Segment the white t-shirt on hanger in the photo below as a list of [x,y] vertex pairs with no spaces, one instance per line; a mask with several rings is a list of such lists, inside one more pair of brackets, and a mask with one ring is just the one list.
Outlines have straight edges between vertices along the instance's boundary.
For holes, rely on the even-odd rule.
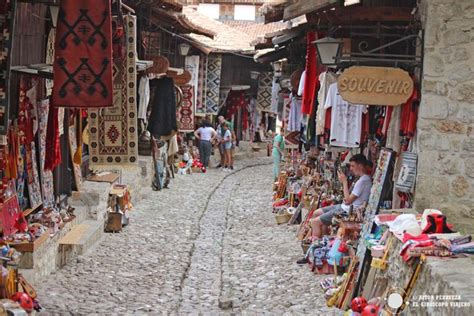
[[335,146],[351,148],[359,147],[360,143],[362,124],[362,114],[367,112],[367,106],[363,105],[357,105],[351,104],[343,99],[339,93],[337,83],[333,83],[328,90],[325,105],[325,109],[332,107],[331,120],[330,143],[331,146]]
[[298,90],[298,96],[302,96],[304,91],[304,87],[306,78],[306,69],[305,72],[304,70],[300,79]]

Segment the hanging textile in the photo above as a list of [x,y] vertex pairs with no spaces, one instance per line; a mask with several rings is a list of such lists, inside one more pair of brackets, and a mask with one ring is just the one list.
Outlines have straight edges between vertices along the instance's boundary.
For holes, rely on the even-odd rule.
[[362,114],[366,112],[366,106],[351,104],[345,101],[339,93],[337,83],[335,83],[330,86],[325,104],[326,109],[332,108],[331,118],[330,139],[330,144],[333,146],[338,146],[342,147],[355,148],[360,146],[362,130]]
[[284,106],[283,111],[283,116],[282,120],[284,129],[288,132],[289,130],[289,122],[291,114],[291,93],[290,95],[284,98],[283,102]]
[[61,0],[60,5],[57,27],[55,47],[55,61],[53,66],[54,82],[52,102],[53,106],[84,108],[113,106],[112,75],[112,47],[111,0]]
[[306,71],[303,71],[302,75],[301,75],[298,87],[297,95],[301,97],[303,95],[304,89],[306,78]]
[[325,112],[326,114],[325,103],[326,99],[328,90],[330,85],[337,82],[337,75],[331,72],[324,72],[319,75],[320,86],[317,99],[320,106],[318,107],[316,115],[316,135],[324,135]]
[[301,107],[301,99],[293,95],[292,95],[290,99],[290,108],[288,120],[288,127],[287,129],[289,132],[300,131],[302,118]]
[[414,135],[416,130],[416,126],[418,115],[419,97],[417,89],[414,89],[412,94],[409,99],[402,107],[400,133],[401,136],[405,136],[411,139]]
[[26,175],[29,197],[30,208],[37,208],[42,202],[42,197],[37,164],[36,147],[34,139],[33,125],[33,119],[31,115],[31,109],[33,106],[30,100],[27,96],[27,84],[22,78],[20,85],[20,95],[18,115],[18,130],[20,137],[20,142],[22,149],[22,155],[26,168]]
[[136,100],[136,95],[137,91],[136,84],[137,77],[136,72],[136,16],[126,15],[124,18],[126,42],[126,54],[121,58],[114,59],[114,106],[97,110],[89,110],[90,138],[90,146],[91,166],[116,164],[120,165],[137,163],[138,159],[137,113]]
[[1,70],[0,83],[0,135],[6,135],[8,132],[8,125],[9,121],[8,112],[10,93],[9,94],[10,79],[11,47],[12,47],[14,19],[16,15],[15,12],[16,1],[6,0],[0,0],[0,57]]
[[176,96],[173,79],[166,77],[163,78],[151,80],[150,85],[153,97],[151,101],[151,113],[149,123],[147,129],[154,137],[158,138],[161,136],[168,136],[177,131],[176,108]]
[[[48,35],[46,51],[46,64],[52,65],[54,64],[55,44],[56,30],[53,26],[50,31]],[[46,95],[48,96],[52,95],[53,88],[54,84],[54,80],[48,79],[45,80],[46,91]]]
[[225,108],[226,118],[229,119],[236,113],[238,113],[239,109],[245,109],[249,106],[245,98],[245,94],[244,91],[230,91],[227,98]]
[[195,107],[196,107],[195,116],[205,116],[206,112],[205,103],[206,105],[206,89],[207,73],[206,68],[207,70],[207,55],[201,55],[199,61],[198,84],[196,95],[197,99]]
[[308,32],[307,37],[307,50],[306,61],[305,76],[303,96],[302,103],[302,114],[311,114],[317,89],[318,79],[317,70],[317,66],[316,49],[313,43],[317,38],[316,32]]
[[217,115],[219,110],[220,83],[222,64],[222,55],[211,55],[208,57],[207,68],[206,101],[205,105],[206,109],[206,114]]
[[46,142],[45,146],[46,150],[44,170],[53,171],[61,162],[60,138],[59,127],[59,112],[57,107],[50,107],[48,115],[48,119],[46,137]]
[[199,55],[196,55],[192,56],[186,56],[185,59],[185,70],[187,70],[191,75],[191,79],[189,83],[188,84],[192,87],[193,93],[192,104],[193,108],[196,106],[197,102],[197,93],[199,85],[199,77],[200,57]]
[[272,87],[272,81],[273,73],[269,72],[262,72],[260,75],[258,88],[257,103],[257,110],[264,112],[271,112]]
[[281,89],[281,86],[278,78],[274,78],[272,82],[272,86],[271,105],[271,112],[274,113],[279,113],[279,108],[280,98],[279,94]]
[[195,127],[194,116],[194,109],[193,102],[195,94],[194,91],[194,87],[191,85],[180,86],[183,94],[182,98],[181,105],[177,112],[177,117],[179,124],[179,132],[193,132]]
[[146,125],[147,121],[147,111],[150,98],[150,95],[149,78],[145,75],[140,78],[139,89],[138,91],[139,95],[138,115],[138,119],[142,119]]
[[386,133],[386,147],[391,149],[396,152],[400,153],[401,145],[400,131],[401,121],[401,109],[400,105],[395,107],[390,107],[388,110],[391,112],[390,117],[390,122],[388,123],[388,127]]
[[38,102],[38,107],[39,129],[38,133],[39,137],[39,155],[40,169],[41,187],[43,198],[43,208],[49,208],[54,206],[54,191],[53,174],[51,170],[45,170],[46,146],[46,140],[48,125],[49,103],[49,99]]

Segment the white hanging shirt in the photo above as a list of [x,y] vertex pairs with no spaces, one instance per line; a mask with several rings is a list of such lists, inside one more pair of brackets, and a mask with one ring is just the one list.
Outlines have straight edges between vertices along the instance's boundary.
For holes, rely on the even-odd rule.
[[298,90],[298,96],[302,96],[304,91],[305,82],[306,78],[306,69],[302,74],[300,80]]
[[289,114],[288,119],[288,126],[287,128],[288,132],[300,131],[301,127],[302,114],[301,111],[301,104],[302,100],[297,97],[292,95],[290,95],[291,101],[291,105]]
[[330,145],[334,146],[352,148],[356,148],[360,146],[360,142],[362,125],[362,114],[367,112],[366,105],[357,105],[351,104],[343,99],[339,93],[337,83],[333,83],[328,90],[325,105],[325,109],[332,107],[331,120],[330,141]]
[[323,135],[324,133],[325,118],[326,110],[324,106],[328,91],[331,84],[337,82],[337,75],[331,72],[322,72],[319,77],[320,84],[320,88],[318,92],[318,104],[321,106],[318,106],[316,117],[316,135]]
[[279,97],[279,93],[281,89],[281,87],[279,83],[278,83],[276,79],[274,79],[272,83],[272,88],[271,107],[271,112],[273,113],[277,113],[278,111]]
[[147,110],[150,99],[150,93],[149,78],[146,76],[142,76],[140,80],[139,87],[139,98],[138,115],[138,119],[143,119],[146,124],[147,121]]

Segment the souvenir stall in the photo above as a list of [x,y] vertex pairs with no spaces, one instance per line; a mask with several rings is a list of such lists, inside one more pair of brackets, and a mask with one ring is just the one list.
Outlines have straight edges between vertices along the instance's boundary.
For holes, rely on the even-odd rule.
[[[76,216],[68,201],[73,192],[82,190],[84,180],[89,177],[89,168],[103,163],[112,164],[135,163],[137,159],[135,134],[136,118],[134,110],[135,94],[135,75],[136,43],[133,39],[134,17],[130,15],[124,17],[118,2],[96,1],[61,1],[60,7],[53,4],[32,4],[27,1],[4,1],[1,14],[15,19],[8,27],[11,35],[3,47],[10,47],[7,63],[2,63],[2,70],[7,73],[9,102],[5,103],[7,110],[2,111],[2,129],[0,143],[0,219],[2,254],[2,267],[7,269],[9,273],[3,273],[2,283],[14,284],[7,296],[2,293],[1,298],[11,298],[13,289],[29,295],[29,300],[19,294],[13,300],[33,304],[36,295],[13,267],[18,267],[18,256],[14,255],[14,249],[31,256],[51,238],[70,229]],[[82,21],[84,33],[71,31],[71,25],[79,25],[76,21]],[[91,181],[103,181],[100,174],[92,175]],[[127,80],[127,91],[123,91],[122,80]],[[127,98],[114,98],[122,92],[126,93]],[[94,35],[87,34],[93,25]],[[125,53],[130,60],[123,64]],[[59,9],[69,14],[58,15]],[[130,119],[123,120],[124,115]],[[124,20],[127,24],[124,31]]]
[[[331,37],[326,37],[326,32],[310,32],[306,33],[307,49],[305,72],[294,74],[290,90],[302,99],[292,96],[285,101],[284,124],[289,132],[299,132],[305,136],[298,139],[299,150],[289,147],[281,164],[280,176],[274,186],[273,210],[277,224],[299,225],[296,238],[301,241],[304,257],[297,263],[307,264],[314,273],[329,275],[321,283],[328,305],[347,311],[347,315],[377,315],[381,313],[399,313],[406,309],[424,265],[430,256],[445,257],[472,252],[471,236],[458,234],[440,210],[424,210],[423,215],[413,209],[417,162],[416,145],[417,119],[420,96],[419,90],[421,58],[414,50],[402,53],[399,44],[404,41],[423,40],[413,35],[392,43],[380,43],[385,51],[375,48],[369,53],[354,53],[350,44],[362,42],[360,33],[349,39],[351,31],[341,27],[340,34],[346,38],[337,38],[337,32],[332,31]],[[364,202],[356,207],[352,204],[345,204],[348,195],[362,177],[370,177],[370,189]],[[319,208],[340,205],[340,210],[333,214],[328,224]],[[352,168],[354,159],[362,161],[366,170],[356,178]],[[403,272],[403,278],[396,276]]]

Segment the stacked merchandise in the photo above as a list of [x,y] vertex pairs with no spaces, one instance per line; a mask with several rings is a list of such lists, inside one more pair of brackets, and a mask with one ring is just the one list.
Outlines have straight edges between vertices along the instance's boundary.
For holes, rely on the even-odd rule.
[[[298,95],[302,96],[302,103],[287,100],[284,118],[288,131],[296,131],[301,123],[301,134],[306,137],[304,146],[301,137],[299,150],[291,147],[281,165],[278,180],[274,185],[273,209],[277,223],[299,224],[296,237],[301,243],[304,255],[298,264],[307,264],[314,273],[332,275],[321,282],[329,306],[337,307],[353,315],[376,315],[383,310],[395,314],[405,310],[423,266],[430,256],[449,257],[462,253],[472,253],[474,248],[470,236],[456,233],[440,210],[426,210],[422,216],[412,209],[416,175],[417,159],[415,148],[417,115],[420,97],[412,76],[399,69],[392,70],[405,80],[404,101],[400,104],[400,95],[392,98],[391,91],[395,89],[377,89],[382,95],[386,91],[385,105],[373,105],[371,100],[357,95],[361,91],[353,83],[361,82],[366,85],[373,79],[347,79],[358,69],[346,70],[324,70],[307,78],[304,73],[301,77]],[[413,267],[408,279],[389,280],[399,267],[388,263],[394,260],[405,262]],[[359,75],[365,71],[383,72],[377,67],[363,67]],[[368,102],[352,103],[348,99],[356,100],[355,95]],[[315,71],[307,63],[306,70]],[[393,302],[386,305],[390,295]],[[347,97],[349,89],[353,97]],[[309,86],[311,91],[305,91]]]

